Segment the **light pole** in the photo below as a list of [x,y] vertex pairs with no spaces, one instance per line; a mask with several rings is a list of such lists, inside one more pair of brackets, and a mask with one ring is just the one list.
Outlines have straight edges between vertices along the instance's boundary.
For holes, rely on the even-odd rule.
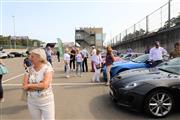
[[15,27],[15,16],[12,16],[13,20],[13,24],[14,32],[14,46],[16,50],[16,40]]

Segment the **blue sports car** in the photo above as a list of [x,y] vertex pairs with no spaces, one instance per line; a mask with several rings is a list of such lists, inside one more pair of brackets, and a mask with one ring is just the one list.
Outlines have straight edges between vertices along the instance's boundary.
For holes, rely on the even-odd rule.
[[[144,68],[148,68],[150,67],[148,63],[149,58],[149,54],[146,54],[142,55],[136,58],[131,61],[122,61],[114,62],[112,65],[110,73],[111,77],[111,78],[115,76],[119,73],[123,71],[131,69]],[[104,66],[103,69],[103,77],[105,81],[107,79],[106,70],[106,66]]]

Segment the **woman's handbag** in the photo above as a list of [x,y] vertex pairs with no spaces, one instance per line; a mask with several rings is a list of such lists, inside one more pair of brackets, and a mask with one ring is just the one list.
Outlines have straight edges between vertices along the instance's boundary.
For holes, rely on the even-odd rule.
[[6,67],[4,65],[0,64],[0,75],[3,75],[8,73],[8,71]]
[[101,67],[100,63],[99,65],[98,63],[96,66],[96,69],[100,69]]

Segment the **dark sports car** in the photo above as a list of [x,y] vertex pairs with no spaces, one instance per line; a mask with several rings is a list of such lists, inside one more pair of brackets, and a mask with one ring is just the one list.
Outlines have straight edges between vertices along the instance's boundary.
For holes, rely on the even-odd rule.
[[22,57],[22,54],[18,52],[10,52],[10,54],[12,54],[16,57]]
[[155,71],[149,71],[149,69],[141,69],[131,70],[125,71],[123,72],[111,79],[110,86],[110,96],[111,94],[113,100],[117,102],[120,105],[130,108],[134,110],[142,110],[148,114],[154,117],[164,117],[168,115],[173,109],[180,99],[180,58],[176,58],[172,60],[171,60],[167,63],[157,68],[159,68],[159,69]]

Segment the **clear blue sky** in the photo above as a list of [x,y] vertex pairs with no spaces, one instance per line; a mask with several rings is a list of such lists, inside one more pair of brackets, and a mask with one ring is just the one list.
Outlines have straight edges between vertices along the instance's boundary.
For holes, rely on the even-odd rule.
[[169,0],[88,0],[90,1],[84,0],[70,0],[72,1],[64,0],[65,1],[60,0],[52,1],[54,0],[49,0],[49,2],[42,0],[37,0],[33,2],[32,0],[0,0],[2,4],[1,13],[1,33],[6,36],[7,35],[14,35],[13,22],[13,16],[15,16],[15,32],[17,36],[28,36],[32,39],[38,39],[47,42],[56,42],[56,38],[61,38],[65,42],[70,41],[74,41],[75,28],[82,27],[103,27],[104,33],[108,34],[107,35],[106,40],[121,32],[125,29],[131,26],[138,21],[167,2]]

